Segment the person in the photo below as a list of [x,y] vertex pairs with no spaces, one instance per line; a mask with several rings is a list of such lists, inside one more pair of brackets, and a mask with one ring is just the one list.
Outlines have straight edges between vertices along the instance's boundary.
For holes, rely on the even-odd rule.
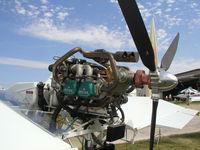
[[186,100],[187,105],[190,105],[190,95],[191,94],[187,93]]

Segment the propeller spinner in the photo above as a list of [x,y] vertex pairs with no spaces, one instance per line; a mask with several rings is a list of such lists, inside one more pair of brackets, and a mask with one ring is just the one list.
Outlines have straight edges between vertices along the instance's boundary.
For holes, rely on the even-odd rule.
[[153,102],[151,126],[150,141],[149,150],[153,150],[154,140],[156,121],[156,115],[158,103],[158,101],[160,97],[160,93],[164,91],[168,91],[176,86],[178,82],[176,77],[172,74],[166,72],[170,66],[176,52],[178,44],[179,36],[179,32],[168,49],[161,62],[161,66],[159,69],[157,62],[157,53],[155,49],[156,48],[153,43],[153,47],[150,40],[137,4],[135,0],[118,0],[118,2],[129,29],[136,46],[142,61],[145,66],[150,70],[150,74],[149,75],[145,75],[143,71],[137,71],[135,75],[135,78],[137,85],[141,86],[139,85],[145,84],[149,82],[150,86],[152,90],[152,96]]

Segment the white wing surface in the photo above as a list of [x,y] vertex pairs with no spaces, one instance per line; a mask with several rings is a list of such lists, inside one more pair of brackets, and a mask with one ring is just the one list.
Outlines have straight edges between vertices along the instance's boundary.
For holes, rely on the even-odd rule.
[[[170,103],[163,100],[159,100],[158,108],[157,113],[157,125],[174,128],[181,129],[198,113],[198,111],[186,108]],[[140,129],[150,125],[151,121],[152,104],[152,100],[148,97],[133,97],[129,96],[129,102],[125,104],[121,107],[124,111],[127,124],[133,127],[134,128]]]
[[78,150],[76,149],[71,148],[71,146],[60,139],[56,137],[55,137],[46,131],[42,129],[33,123],[29,120],[25,118],[18,113],[13,110],[8,106],[1,101],[0,102],[0,116],[1,120],[0,129],[0,148],[3,150]]
[[159,100],[158,111],[157,125],[169,127],[174,128],[181,129],[188,123],[189,123],[198,112],[197,110],[194,110],[182,107],[168,102],[163,100]]

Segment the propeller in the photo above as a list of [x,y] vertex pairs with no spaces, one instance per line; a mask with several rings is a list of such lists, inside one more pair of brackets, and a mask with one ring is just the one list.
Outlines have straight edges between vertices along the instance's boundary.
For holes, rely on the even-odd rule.
[[150,30],[150,40],[154,51],[155,59],[154,57],[155,60],[155,64],[157,68],[158,66],[158,61],[157,50],[157,46],[155,34],[156,30],[155,32],[155,21],[153,16],[151,25]]
[[118,2],[119,4],[125,19],[135,44],[140,56],[143,63],[150,71],[154,71],[156,70],[154,58],[154,52],[146,29],[141,15],[139,9],[135,0],[118,0]]
[[127,24],[140,56],[143,63],[150,71],[150,84],[152,91],[152,101],[153,99],[152,111],[151,126],[150,141],[149,150],[153,150],[155,132],[156,122],[156,118],[158,102],[161,92],[169,90],[173,88],[177,85],[177,78],[173,75],[167,72],[166,72],[169,68],[176,52],[178,44],[179,38],[179,33],[178,33],[162,59],[160,68],[159,66],[158,68],[157,52],[155,36],[155,30],[154,19],[152,23],[151,36],[151,41],[149,37],[137,4],[135,0],[118,0],[118,2],[124,17]]
[[166,72],[169,68],[176,53],[176,52],[178,45],[179,37],[179,32],[174,39],[163,57],[161,61],[161,65],[159,69],[158,65],[157,50],[155,32],[155,22],[153,17],[150,32],[150,39],[152,43],[155,57],[155,62],[157,70],[158,68],[159,74],[159,82],[154,80],[154,84],[158,84],[151,90],[155,90],[151,92],[158,95],[153,95],[152,117],[151,123],[150,142],[150,150],[153,150],[154,141],[156,122],[157,108],[158,104],[158,100],[160,96],[163,91],[167,91],[173,88],[177,85],[177,78],[173,75],[167,72]]
[[166,71],[168,70],[174,57],[178,46],[179,36],[180,36],[178,32],[177,34],[170,46],[166,52],[162,59],[160,68],[164,69]]

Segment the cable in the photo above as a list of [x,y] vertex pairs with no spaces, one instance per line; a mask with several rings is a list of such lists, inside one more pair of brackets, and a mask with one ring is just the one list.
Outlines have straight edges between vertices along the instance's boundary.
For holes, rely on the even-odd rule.
[[58,115],[60,112],[62,108],[62,106],[60,105],[58,105],[55,110],[51,118],[50,125],[49,126],[49,130],[54,133],[56,130],[56,122]]

